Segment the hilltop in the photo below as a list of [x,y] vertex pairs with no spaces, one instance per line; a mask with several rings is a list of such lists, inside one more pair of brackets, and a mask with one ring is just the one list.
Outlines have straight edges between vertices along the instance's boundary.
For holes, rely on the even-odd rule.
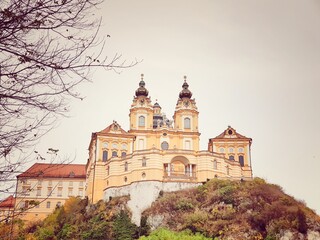
[[[87,200],[83,200],[73,197],[68,200],[64,206],[56,209],[53,214],[49,215],[44,221],[25,225],[21,222],[15,223],[15,239],[41,239],[45,240],[64,239],[105,239],[124,240],[137,239],[146,240],[169,239],[188,239],[192,240],[219,239],[237,240],[242,239],[269,240],[306,239],[313,240],[320,239],[320,217],[303,203],[284,193],[280,186],[266,183],[263,179],[256,178],[252,181],[234,181],[214,179],[197,188],[168,193],[160,192],[158,199],[143,214],[140,228],[130,221],[131,214],[126,204],[129,200],[130,196],[115,198],[108,202],[101,201],[96,204],[88,206]],[[0,238],[4,240],[11,226],[3,224],[0,229]]]

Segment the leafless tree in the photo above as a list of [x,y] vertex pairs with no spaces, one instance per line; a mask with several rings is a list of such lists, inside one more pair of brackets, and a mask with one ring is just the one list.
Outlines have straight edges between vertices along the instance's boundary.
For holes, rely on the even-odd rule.
[[68,101],[72,98],[82,99],[74,88],[83,81],[88,81],[90,70],[97,67],[102,67],[108,70],[115,70],[129,67],[135,65],[137,61],[127,63],[121,60],[121,55],[116,55],[110,58],[103,56],[102,50],[105,43],[104,39],[100,40],[97,37],[101,19],[94,15],[97,7],[104,0],[2,0],[0,8],[0,162],[0,181],[8,178],[12,172],[17,171],[17,155],[13,156],[14,152],[25,149],[33,145],[44,133],[48,131],[59,116],[64,116],[69,110]]

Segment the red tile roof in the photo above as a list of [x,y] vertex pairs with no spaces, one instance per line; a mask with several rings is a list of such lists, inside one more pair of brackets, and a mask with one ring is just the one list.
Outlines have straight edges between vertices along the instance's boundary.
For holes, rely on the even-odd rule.
[[13,208],[15,203],[15,198],[11,195],[5,199],[4,200],[0,202],[0,208]]
[[32,166],[29,169],[23,173],[18,175],[17,178],[26,178],[24,177],[33,178],[39,177],[60,178],[86,178],[85,164],[52,164],[40,163],[36,163]]

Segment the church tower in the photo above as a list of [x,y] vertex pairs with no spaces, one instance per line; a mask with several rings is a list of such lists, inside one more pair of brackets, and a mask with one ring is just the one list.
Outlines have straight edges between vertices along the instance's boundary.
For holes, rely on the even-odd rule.
[[174,120],[174,129],[179,132],[183,133],[181,137],[183,138],[183,149],[199,151],[199,137],[200,135],[198,127],[198,115],[199,113],[196,104],[195,99],[191,99],[193,93],[189,90],[189,86],[186,80],[186,76],[184,76],[184,82],[182,86],[182,90],[179,94],[178,102],[177,101],[173,118]]
[[154,109],[150,97],[148,97],[149,92],[145,87],[145,83],[143,77],[145,76],[141,73],[141,80],[138,88],[135,93],[133,101],[131,105],[129,117],[130,117],[130,128],[129,132],[139,133],[135,142],[135,150],[142,150],[147,148],[147,132],[153,129],[153,115]]

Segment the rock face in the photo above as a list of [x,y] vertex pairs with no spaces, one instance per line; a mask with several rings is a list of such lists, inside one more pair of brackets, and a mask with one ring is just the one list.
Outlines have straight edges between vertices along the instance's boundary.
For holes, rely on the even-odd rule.
[[136,182],[126,186],[115,188],[111,188],[107,189],[104,193],[104,200],[107,201],[112,197],[116,197],[128,195],[130,196],[130,200],[128,202],[128,206],[132,213],[132,222],[139,226],[140,226],[141,214],[143,211],[150,207],[153,202],[158,198],[160,191],[168,192],[191,188],[201,185],[202,184],[196,183],[169,182],[163,183],[165,182],[151,181],[146,181],[144,182]]
[[320,232],[312,231],[308,231],[307,235],[307,239],[310,240],[319,240],[320,238]]

